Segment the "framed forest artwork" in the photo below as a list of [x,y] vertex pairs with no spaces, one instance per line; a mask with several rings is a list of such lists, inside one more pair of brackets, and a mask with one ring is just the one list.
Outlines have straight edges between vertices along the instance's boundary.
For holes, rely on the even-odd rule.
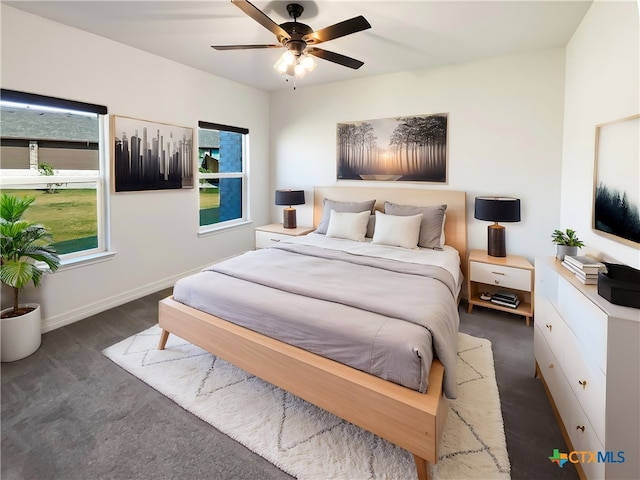
[[111,116],[111,139],[114,192],[194,188],[193,128],[178,126],[119,116]]
[[447,183],[448,165],[447,132],[447,113],[438,113],[342,123],[337,123],[337,179],[342,180],[409,181],[416,182]]
[[608,236],[617,241],[638,247],[640,240],[640,114],[603,124],[596,126],[593,226],[595,232]]

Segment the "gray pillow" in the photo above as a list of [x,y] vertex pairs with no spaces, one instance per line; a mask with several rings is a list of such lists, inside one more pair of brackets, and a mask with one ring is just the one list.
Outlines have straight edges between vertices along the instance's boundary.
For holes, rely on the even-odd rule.
[[336,201],[325,198],[323,201],[323,213],[322,218],[315,232],[322,234],[326,234],[332,210],[339,212],[359,213],[365,211],[372,213],[375,205],[375,199],[373,200],[362,202],[350,202]]
[[365,237],[368,238],[373,238],[375,230],[376,218],[375,214],[371,214],[373,215],[370,215],[367,227],[367,231]]
[[441,237],[445,213],[447,205],[424,206],[400,205],[385,201],[384,212],[391,215],[404,216],[414,215],[422,213],[423,215],[420,230],[420,234],[418,243],[419,247],[442,250]]

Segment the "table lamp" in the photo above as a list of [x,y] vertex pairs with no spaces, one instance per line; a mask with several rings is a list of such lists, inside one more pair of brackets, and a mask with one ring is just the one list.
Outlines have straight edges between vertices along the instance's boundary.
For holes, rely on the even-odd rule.
[[475,197],[475,209],[474,216],[476,219],[495,222],[494,224],[488,226],[488,255],[498,257],[506,257],[505,227],[498,224],[498,222],[518,222],[521,220],[520,207],[520,199],[509,197]]
[[298,205],[306,203],[305,202],[304,190],[277,190],[275,197],[275,205],[285,205],[289,207],[283,210],[283,227],[292,229],[297,227],[296,212],[295,208],[292,208],[293,205]]

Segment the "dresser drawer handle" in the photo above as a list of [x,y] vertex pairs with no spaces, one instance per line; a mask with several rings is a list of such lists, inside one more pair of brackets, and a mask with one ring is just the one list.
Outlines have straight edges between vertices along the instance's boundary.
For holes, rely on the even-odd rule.
[[587,381],[585,380],[581,380],[577,382],[584,388],[582,389],[586,389],[587,383]]
[[583,425],[581,426],[576,426],[576,430],[582,430],[580,431],[584,432],[585,428]]
[[550,332],[552,331],[552,326],[553,325],[549,324],[544,325],[547,327]]
[[504,277],[505,273],[501,272],[497,272],[493,271],[490,273],[497,275],[503,275]]
[[271,238],[270,240],[273,242],[280,242],[281,240],[277,238]]

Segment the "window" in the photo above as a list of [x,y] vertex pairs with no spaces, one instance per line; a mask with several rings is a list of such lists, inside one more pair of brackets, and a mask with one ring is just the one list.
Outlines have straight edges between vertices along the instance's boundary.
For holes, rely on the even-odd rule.
[[246,187],[245,158],[247,129],[205,122],[199,122],[198,136],[199,168],[199,203],[200,231],[204,232],[239,223],[247,219],[246,210]]
[[56,248],[64,264],[77,259],[106,251],[105,217],[106,203],[106,191],[104,175],[104,116],[107,112],[107,107],[2,89],[0,100],[0,154],[2,158],[0,186],[5,193],[37,197],[26,215],[28,220],[41,223],[51,230]]

